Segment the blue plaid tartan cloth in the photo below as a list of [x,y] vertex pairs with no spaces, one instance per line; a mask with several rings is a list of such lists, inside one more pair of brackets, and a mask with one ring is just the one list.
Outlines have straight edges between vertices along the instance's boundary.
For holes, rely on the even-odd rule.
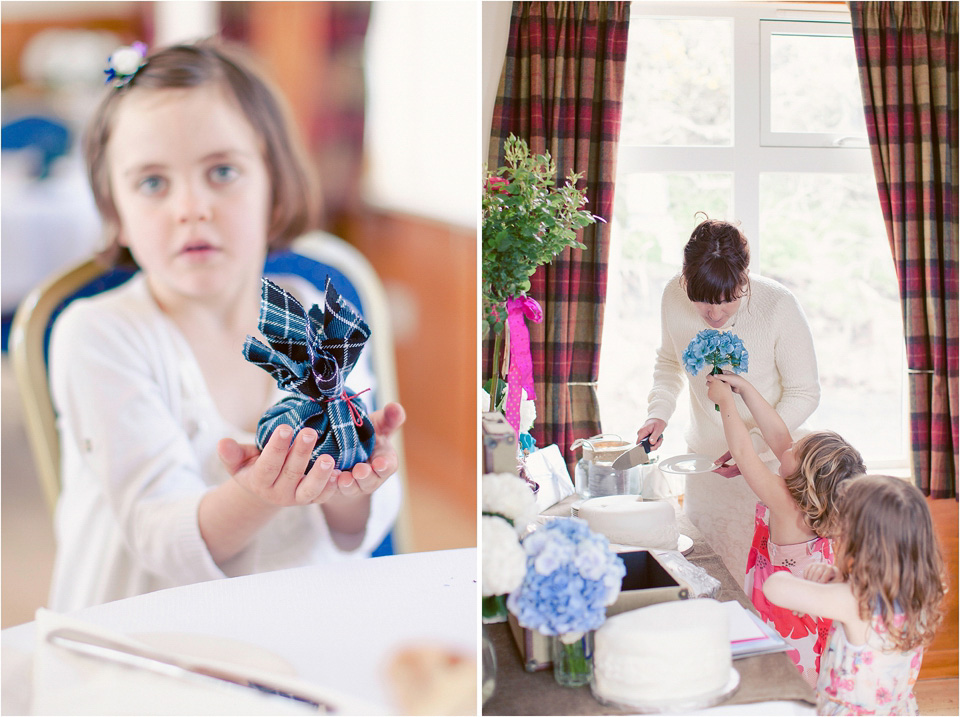
[[360,397],[345,386],[345,379],[355,365],[370,334],[369,328],[355,308],[341,297],[327,276],[322,307],[315,305],[307,312],[297,299],[268,279],[262,278],[262,287],[259,328],[269,345],[249,335],[243,346],[244,357],[270,373],[276,380],[280,388],[291,393],[266,411],[257,425],[257,445],[262,450],[275,428],[282,424],[291,425],[295,434],[305,427],[315,428],[319,437],[309,463],[310,468],[320,455],[327,454],[334,458],[338,469],[347,470],[370,457],[375,439],[374,429]]

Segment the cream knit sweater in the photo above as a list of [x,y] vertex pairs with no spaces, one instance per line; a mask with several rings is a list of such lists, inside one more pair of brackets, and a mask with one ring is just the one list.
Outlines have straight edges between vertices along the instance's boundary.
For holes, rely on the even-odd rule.
[[[779,413],[796,439],[808,431],[802,425],[818,406],[820,395],[817,365],[810,329],[799,303],[787,289],[773,280],[752,275],[748,295],[744,297],[736,314],[719,330],[731,331],[742,340],[748,353],[748,371],[743,375]],[[669,281],[663,293],[661,307],[662,338],[654,370],[654,385],[648,397],[648,418],[658,418],[670,423],[685,376],[690,381],[691,423],[685,436],[690,451],[718,458],[728,450],[720,414],[707,396],[706,369],[694,377],[686,373],[681,362],[682,353],[696,334],[709,326],[702,320],[681,286],[678,274]],[[741,475],[730,479],[712,473],[688,476],[685,482],[684,510],[742,586],[753,527],[756,498]],[[750,431],[754,446],[761,458],[775,471],[777,462],[741,399],[737,396],[736,405]]]
[[[748,371],[743,375],[778,412],[793,434],[816,408],[820,397],[817,364],[810,329],[799,303],[784,286],[768,278],[751,276],[749,294],[742,299],[739,310],[721,330],[732,332],[740,338],[748,352]],[[691,407],[691,424],[685,436],[690,450],[717,458],[727,450],[720,414],[707,397],[706,368],[696,378],[686,373],[681,362],[681,356],[693,337],[701,330],[710,328],[701,318],[681,287],[678,274],[669,281],[663,293],[661,307],[662,338],[654,370],[654,385],[648,397],[648,418],[658,418],[668,422],[674,411],[685,375],[689,380]],[[738,396],[737,405],[754,438],[754,445],[766,461],[773,458],[749,412]]]

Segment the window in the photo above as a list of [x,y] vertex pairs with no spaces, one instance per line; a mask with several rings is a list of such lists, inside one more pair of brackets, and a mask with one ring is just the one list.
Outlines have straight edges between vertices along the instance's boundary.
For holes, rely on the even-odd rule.
[[838,22],[822,23],[803,21],[773,21],[761,20],[760,25],[761,37],[761,139],[764,146],[812,146],[827,147],[868,146],[857,68],[850,25]]
[[476,227],[478,210],[477,189],[477,141],[480,126],[477,117],[477,35],[475,28],[477,9],[470,3],[435,2],[373,3],[366,43],[367,113],[365,127],[365,200],[376,206],[472,228]]
[[[848,11],[839,4],[824,12],[799,11],[776,3],[634,3],[632,9],[616,195],[611,231],[610,270],[598,389],[603,430],[632,439],[644,420],[660,333],[660,296],[665,283],[680,269],[684,247],[701,209],[711,217],[738,221],[751,243],[751,271],[780,281],[797,296],[810,322],[817,351],[822,390],[821,405],[807,423],[812,427],[834,429],[862,451],[871,470],[894,471],[907,468],[903,342],[896,276],[883,224],[867,142]],[[666,431],[662,457],[686,452],[687,397],[683,395]]]

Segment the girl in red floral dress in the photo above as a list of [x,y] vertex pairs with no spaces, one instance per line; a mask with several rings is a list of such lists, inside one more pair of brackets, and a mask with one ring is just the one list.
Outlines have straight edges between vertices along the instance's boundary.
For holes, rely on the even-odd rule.
[[[789,655],[806,681],[815,688],[820,660],[831,622],[774,606],[763,595],[763,584],[774,572],[785,571],[801,577],[807,565],[834,562],[830,539],[837,520],[835,490],[840,481],[866,473],[860,453],[832,431],[813,432],[794,442],[787,427],[775,410],[743,376],[724,373],[707,377],[708,395],[720,409],[726,439],[732,456],[745,479],[758,498],[753,542],[748,555],[744,588],[761,617],[790,644]],[[735,393],[740,395],[768,444],[780,462],[779,473],[774,473],[759,458],[736,402]]]

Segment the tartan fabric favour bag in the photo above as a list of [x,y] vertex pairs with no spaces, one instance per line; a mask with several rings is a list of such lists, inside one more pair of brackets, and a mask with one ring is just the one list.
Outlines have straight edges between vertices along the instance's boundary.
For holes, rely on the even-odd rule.
[[348,470],[372,454],[375,438],[374,429],[359,395],[345,386],[345,379],[355,365],[370,334],[369,327],[353,306],[341,297],[327,276],[322,307],[315,305],[307,312],[297,299],[268,279],[263,277],[259,328],[270,346],[249,335],[244,344],[244,357],[270,373],[276,380],[280,388],[291,393],[267,410],[257,425],[257,446],[262,450],[275,429],[282,424],[291,425],[295,434],[304,428],[314,428],[318,434],[318,442],[311,454],[308,470],[322,453],[334,457],[337,469]]

